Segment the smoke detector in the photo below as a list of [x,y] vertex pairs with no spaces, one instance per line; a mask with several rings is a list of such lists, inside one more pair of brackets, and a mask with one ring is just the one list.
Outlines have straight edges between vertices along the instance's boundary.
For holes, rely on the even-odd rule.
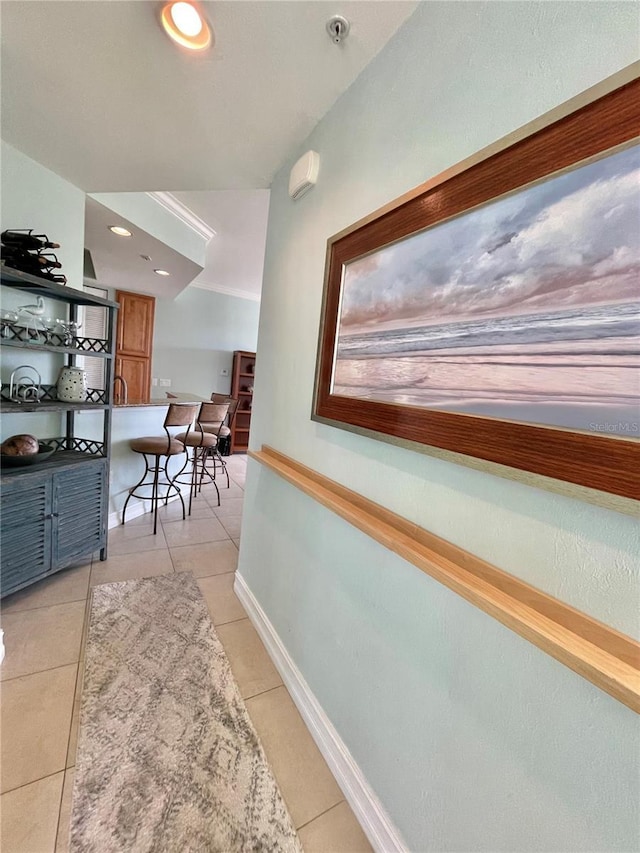
[[289,184],[289,195],[293,200],[297,200],[312,188],[316,184],[319,170],[319,156],[317,152],[313,151],[308,151],[298,160],[291,170]]
[[326,28],[329,35],[335,44],[340,44],[348,35],[350,28],[350,24],[347,19],[340,15],[334,15],[327,21]]

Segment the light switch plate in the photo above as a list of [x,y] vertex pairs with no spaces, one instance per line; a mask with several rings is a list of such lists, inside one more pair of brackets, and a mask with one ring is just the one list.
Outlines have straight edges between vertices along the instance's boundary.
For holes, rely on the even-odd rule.
[[159,379],[159,386],[162,387],[170,387],[171,385],[171,380],[169,379]]
[[151,385],[154,387],[158,386],[158,378],[152,378]]

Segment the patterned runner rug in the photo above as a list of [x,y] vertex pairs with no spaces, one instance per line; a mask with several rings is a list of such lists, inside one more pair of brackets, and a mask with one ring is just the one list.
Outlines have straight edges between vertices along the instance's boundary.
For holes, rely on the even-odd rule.
[[299,840],[240,694],[198,586],[192,575],[183,573],[95,587],[92,598],[72,808],[70,850],[74,853],[169,853],[259,851],[302,853]]

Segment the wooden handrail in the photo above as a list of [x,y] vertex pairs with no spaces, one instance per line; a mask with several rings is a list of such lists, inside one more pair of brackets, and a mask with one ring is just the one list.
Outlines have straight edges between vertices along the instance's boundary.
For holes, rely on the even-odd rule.
[[453,591],[635,711],[640,713],[640,643],[447,541],[269,447],[264,445],[261,451],[249,451],[250,456],[374,539]]

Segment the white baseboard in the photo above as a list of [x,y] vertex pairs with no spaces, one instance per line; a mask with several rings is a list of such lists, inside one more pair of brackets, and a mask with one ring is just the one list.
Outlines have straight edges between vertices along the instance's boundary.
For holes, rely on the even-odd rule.
[[371,844],[378,853],[407,853],[408,849],[377,797],[285,648],[274,628],[241,575],[236,573],[234,589],[262,640],[271,658],[320,751],[325,759]]

